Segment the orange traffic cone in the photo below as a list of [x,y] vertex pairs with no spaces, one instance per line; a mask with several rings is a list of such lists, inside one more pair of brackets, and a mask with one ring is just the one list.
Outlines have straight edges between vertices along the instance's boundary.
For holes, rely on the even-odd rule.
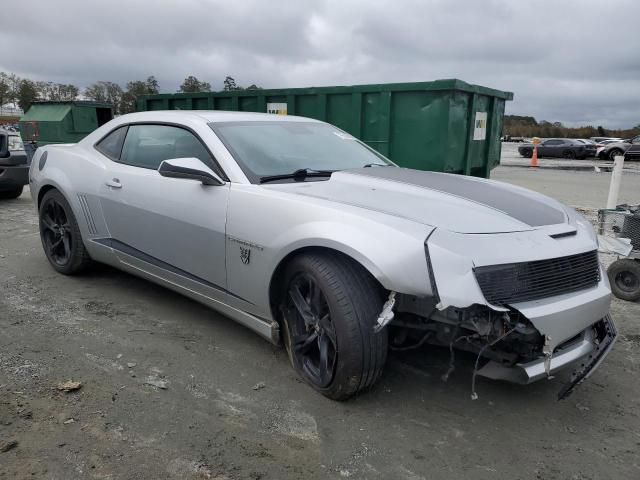
[[537,145],[534,145],[534,147],[530,163],[530,167],[538,167],[538,158]]

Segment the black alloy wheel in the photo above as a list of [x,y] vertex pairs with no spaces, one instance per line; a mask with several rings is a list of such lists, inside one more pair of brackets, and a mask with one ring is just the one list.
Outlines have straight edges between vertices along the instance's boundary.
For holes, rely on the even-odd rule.
[[55,198],[50,198],[42,204],[40,219],[41,233],[44,247],[48,258],[57,265],[64,266],[69,263],[72,253],[71,223],[70,225],[67,214],[63,206]]
[[42,199],[39,209],[39,219],[40,235],[45,255],[54,269],[60,273],[70,275],[79,273],[89,266],[91,259],[85,248],[79,227],[70,205],[62,194],[57,190],[53,189],[46,192]]
[[283,338],[292,365],[301,378],[313,388],[325,396],[335,400],[345,400],[373,386],[381,376],[386,360],[388,344],[387,328],[375,332],[374,326],[383,304],[384,297],[389,295],[364,268],[345,255],[335,252],[309,252],[295,257],[286,266],[279,296]]
[[334,327],[326,298],[314,279],[308,273],[300,273],[290,282],[287,294],[287,310],[290,321],[292,352],[304,375],[315,385],[321,388],[327,387],[333,381],[337,352],[336,332]]

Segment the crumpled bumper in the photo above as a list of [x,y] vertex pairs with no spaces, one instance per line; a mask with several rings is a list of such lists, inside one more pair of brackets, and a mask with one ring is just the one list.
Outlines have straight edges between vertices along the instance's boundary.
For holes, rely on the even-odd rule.
[[508,367],[493,361],[488,363],[478,371],[478,375],[493,379],[510,381],[516,383],[525,384],[533,382],[571,366],[576,367],[569,382],[562,388],[558,395],[559,399],[565,398],[572,392],[574,388],[591,375],[610,351],[617,337],[617,331],[610,315],[606,316],[585,330],[576,338],[556,348],[549,361],[544,357],[531,362],[518,364]]

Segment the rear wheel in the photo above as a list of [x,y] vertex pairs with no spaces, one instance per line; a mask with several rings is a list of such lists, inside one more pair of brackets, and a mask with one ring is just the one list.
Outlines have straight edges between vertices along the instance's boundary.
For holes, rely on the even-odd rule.
[[612,263],[609,267],[607,271],[612,291],[617,298],[629,301],[635,301],[640,300],[640,262],[632,259],[620,259]]
[[533,154],[533,150],[529,149],[524,149],[521,151],[521,155],[526,158],[531,158]]
[[0,190],[0,199],[15,199],[19,197],[20,197],[23,192],[23,186],[22,186],[9,190]]
[[50,190],[43,197],[39,210],[39,217],[40,235],[45,254],[53,268],[60,273],[70,275],[79,273],[86,269],[91,262],[89,255],[84,246],[77,222],[69,204],[61,193],[57,190]]
[[285,273],[285,292],[281,307],[284,317],[285,342],[291,362],[300,376],[317,391],[330,398],[337,400],[344,400],[373,385],[381,376],[387,355],[387,329],[374,333],[373,329],[377,316],[382,309],[383,299],[381,288],[369,274],[351,260],[338,254],[324,253],[302,255],[292,260]]
[[575,159],[576,157],[576,156],[575,152],[571,150],[568,150],[563,152],[563,158],[568,159]]

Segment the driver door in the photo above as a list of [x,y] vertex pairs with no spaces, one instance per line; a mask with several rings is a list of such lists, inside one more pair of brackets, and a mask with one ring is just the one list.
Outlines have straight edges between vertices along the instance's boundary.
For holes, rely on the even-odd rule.
[[229,186],[208,186],[194,180],[163,177],[156,171],[161,162],[171,158],[196,157],[215,170],[213,158],[200,140],[188,130],[178,126],[151,124],[129,125],[119,158],[109,163],[101,191],[101,203],[110,236],[109,242],[121,262],[193,288],[202,285],[219,301],[226,296],[225,231]]
[[540,145],[539,150],[539,156],[552,157],[558,156],[558,144],[562,142],[555,140],[546,140]]

